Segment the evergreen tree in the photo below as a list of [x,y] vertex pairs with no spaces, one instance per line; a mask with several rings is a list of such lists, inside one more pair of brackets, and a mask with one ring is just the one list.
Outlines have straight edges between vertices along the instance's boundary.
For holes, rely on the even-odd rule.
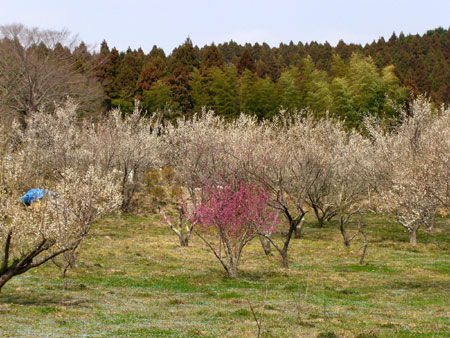
[[300,77],[298,69],[292,66],[290,69],[283,72],[280,77],[278,82],[279,92],[280,105],[285,109],[291,112],[295,110],[300,110],[304,106],[301,98],[300,91],[299,83]]
[[141,94],[145,91],[149,89],[152,85],[154,83],[158,80],[164,78],[167,74],[168,68],[167,70],[167,65],[165,59],[160,56],[150,57],[146,62],[143,67],[138,79],[136,86],[138,93]]
[[210,68],[214,67],[218,67],[220,68],[224,67],[225,64],[223,56],[220,50],[213,44],[210,46],[206,46],[202,52],[203,52],[203,58],[201,66],[202,71],[204,72]]
[[316,69],[311,57],[308,57],[303,60],[302,81],[301,87],[302,99],[305,105],[311,109],[317,116],[323,116],[330,109],[332,102],[332,98],[327,73],[324,71]]
[[216,67],[211,69],[210,73],[210,81],[211,95],[213,102],[212,107],[217,113],[228,118],[237,117],[240,113],[238,89],[238,78],[237,69],[232,65],[223,70]]
[[239,74],[243,74],[245,70],[250,70],[248,71],[254,72],[256,71],[254,58],[252,57],[248,48],[247,47],[244,51],[243,55],[239,58],[237,65],[238,72]]
[[137,80],[140,74],[141,70],[141,66],[140,61],[132,51],[128,51],[124,57],[120,65],[115,81],[116,87],[119,91],[119,96],[123,99],[133,99],[134,97]]
[[111,110],[111,99],[118,98],[119,94],[114,85],[115,78],[117,77],[118,71],[120,67],[121,61],[118,50],[114,47],[110,52],[106,41],[103,41],[101,48],[100,53],[97,57],[95,63],[95,72],[97,80],[98,80],[103,88],[104,92],[106,96],[105,98],[104,105],[106,110]]
[[154,45],[148,55],[151,58],[160,58],[165,59],[166,57],[165,53],[163,49],[158,47],[155,45]]
[[192,111],[193,105],[191,95],[190,76],[188,68],[180,63],[179,62],[173,70],[171,75],[168,79],[168,84],[173,96],[174,100],[178,103],[180,108],[184,113],[188,113]]
[[240,105],[241,111],[247,114],[253,113],[254,109],[257,105],[256,87],[257,78],[256,74],[247,69],[246,69],[240,78],[239,84],[240,84],[239,89]]
[[332,80],[331,87],[330,86],[333,104],[330,110],[332,116],[342,120],[346,120],[347,125],[351,126],[355,126],[360,122],[360,118],[356,109],[355,108],[353,100],[354,96],[348,77],[337,77]]
[[209,72],[202,72],[197,69],[193,69],[195,70],[191,74],[191,80],[190,84],[191,88],[191,95],[193,106],[194,111],[200,112],[204,106],[209,110],[212,106],[210,88],[210,81]]
[[340,56],[341,55],[334,53],[336,54],[333,54],[331,62],[330,73],[332,77],[343,77],[347,75],[347,67],[345,63]]
[[198,49],[193,46],[192,40],[188,37],[183,44],[175,49],[174,50],[170,58],[171,70],[174,71],[177,67],[182,66],[187,69],[188,72],[190,72],[195,68],[199,68],[200,65]]
[[256,115],[261,119],[270,119],[274,117],[278,112],[280,106],[276,86],[269,77],[263,78],[265,79],[258,78],[255,89],[256,99],[257,104],[253,110]]
[[156,81],[150,88],[150,89],[144,92],[142,105],[145,110],[151,113],[156,112],[162,112],[165,117],[174,117],[178,107],[178,103],[174,101],[172,93],[168,85],[161,80]]
[[257,77],[255,73],[247,69],[246,69],[241,77],[240,96],[241,110],[245,113],[250,114],[254,114],[259,118],[271,118],[277,113],[279,106],[275,84],[269,78],[261,79]]

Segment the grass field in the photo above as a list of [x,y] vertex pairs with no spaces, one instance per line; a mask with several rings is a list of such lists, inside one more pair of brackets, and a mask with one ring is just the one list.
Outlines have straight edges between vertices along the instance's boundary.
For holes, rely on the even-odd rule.
[[0,337],[257,337],[257,327],[248,303],[254,307],[256,315],[262,320],[262,337],[337,337],[450,337],[450,223],[448,219],[439,218],[435,230],[431,235],[420,229],[417,248],[410,247],[407,233],[387,217],[367,216],[369,246],[365,264],[358,265],[361,242],[355,239],[350,250],[345,250],[336,224],[330,223],[323,229],[316,228],[312,218],[308,219],[303,239],[293,240],[290,250],[290,269],[281,269],[278,255],[265,257],[259,242],[255,240],[244,250],[239,279],[229,279],[216,259],[198,238],[193,238],[189,248],[179,247],[177,238],[157,216],[122,215],[103,219],[94,226],[89,237],[83,244],[78,267],[69,272],[69,290],[63,291],[59,271],[52,263],[17,277],[7,284],[0,295]]

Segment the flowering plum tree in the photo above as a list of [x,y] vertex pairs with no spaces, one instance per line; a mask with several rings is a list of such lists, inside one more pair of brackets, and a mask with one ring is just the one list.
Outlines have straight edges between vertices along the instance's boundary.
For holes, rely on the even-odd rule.
[[[426,179],[428,187],[428,192],[437,199],[439,206],[443,207],[450,211],[450,107],[445,108],[441,107],[435,113],[431,123],[424,133],[424,137],[427,142],[427,150],[421,163],[426,165],[424,172],[427,176],[421,175]],[[422,105],[430,106],[430,102],[424,102]]]
[[416,245],[417,232],[421,226],[431,224],[437,208],[442,203],[448,175],[448,168],[445,163],[448,158],[448,151],[446,135],[450,135],[448,123],[448,113],[434,114],[430,103],[423,98],[418,98],[411,103],[410,111],[401,112],[401,122],[392,132],[383,132],[382,128],[373,123],[368,128],[371,135],[375,142],[375,150],[372,155],[380,169],[377,181],[380,209],[395,214],[399,223],[408,231],[411,245]]
[[254,136],[252,142],[246,142],[243,148],[242,164],[255,180],[261,183],[270,193],[269,204],[284,216],[288,224],[288,228],[281,245],[268,238],[281,256],[283,266],[288,268],[288,249],[293,235],[300,232],[307,210],[307,202],[321,203],[326,206],[326,196],[329,190],[328,185],[331,179],[330,169],[332,165],[332,148],[321,144],[320,139],[334,127],[339,135],[339,126],[335,128],[329,120],[319,120],[302,113],[288,115],[282,112],[272,125],[268,123],[259,126],[258,135]]
[[89,126],[87,135],[89,145],[95,155],[95,159],[99,164],[104,172],[109,172],[116,169],[122,173],[121,182],[122,204],[121,209],[125,211],[130,209],[132,200],[142,183],[143,174],[148,170],[158,166],[158,152],[159,140],[157,136],[158,124],[157,120],[154,115],[146,117],[136,103],[133,113],[124,115],[118,108],[109,112],[94,126]]
[[18,154],[7,153],[2,155],[0,171],[0,249],[0,290],[10,279],[31,269],[38,267],[48,261],[64,253],[77,247],[82,240],[87,234],[93,221],[102,215],[115,209],[119,206],[121,200],[119,190],[112,175],[99,176],[93,167],[84,172],[78,172],[72,169],[67,169],[61,173],[60,178],[54,181],[40,181],[54,193],[27,207],[20,200],[24,185],[23,158]]
[[[274,232],[278,223],[278,216],[276,212],[268,206],[269,193],[261,187],[235,181],[219,184],[204,183],[204,199],[198,206],[193,216],[195,221],[202,227],[196,232],[211,250],[223,266],[229,277],[237,277],[237,270],[243,249],[261,230],[268,233]],[[217,236],[219,240],[219,246],[223,245],[226,256],[224,257],[216,250],[210,240],[205,235],[200,233],[203,230],[208,232]]]
[[367,210],[369,206],[368,199],[372,174],[372,166],[373,162],[371,156],[372,149],[370,141],[357,132],[352,131],[337,138],[334,151],[337,157],[333,169],[333,178],[330,185],[330,194],[329,199],[337,215],[339,227],[346,249],[350,246],[351,241],[356,237],[358,233],[351,235],[346,231],[346,225],[355,214],[361,213]]
[[[32,113],[27,120],[27,130],[23,131],[14,123],[7,131],[5,125],[1,126],[0,150],[0,289],[12,278],[72,250],[75,250],[88,233],[92,222],[102,215],[118,208],[121,203],[121,196],[117,178],[118,173],[114,171],[104,173],[96,164],[91,153],[83,142],[82,130],[73,115],[71,103],[69,106],[57,108],[52,121],[46,114]],[[21,196],[31,187],[41,187],[52,191],[37,202],[33,202],[28,208],[21,200]]]

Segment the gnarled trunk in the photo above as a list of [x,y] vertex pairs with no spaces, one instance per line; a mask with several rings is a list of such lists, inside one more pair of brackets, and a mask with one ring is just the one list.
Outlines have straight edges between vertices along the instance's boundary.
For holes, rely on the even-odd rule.
[[189,241],[189,237],[187,236],[179,235],[180,246],[181,245],[183,247],[188,247]]
[[344,242],[345,249],[350,247],[350,241],[351,241],[345,229],[344,222],[340,220],[339,219],[339,223],[340,231],[342,235]]
[[297,239],[301,238],[302,236],[302,232],[305,221],[305,220],[303,217],[302,219],[299,223],[295,228],[295,233],[294,237]]
[[0,276],[0,292],[1,294],[1,290],[4,285],[15,275],[11,273],[9,273],[7,272]]
[[325,213],[320,213],[319,209],[316,204],[312,204],[313,209],[317,219],[318,223],[318,227],[321,228],[323,227],[324,219],[326,215]]
[[[263,235],[259,234],[259,238],[263,249],[266,256],[267,256],[271,254],[271,245],[270,240]],[[271,236],[269,235],[271,234],[267,235],[265,236]]]

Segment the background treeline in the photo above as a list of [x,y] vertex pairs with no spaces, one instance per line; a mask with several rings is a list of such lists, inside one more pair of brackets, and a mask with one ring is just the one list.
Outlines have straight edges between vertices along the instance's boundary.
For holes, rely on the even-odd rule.
[[91,52],[84,42],[79,43],[66,32],[30,29],[18,24],[0,27],[0,111],[11,111],[25,115],[32,111],[43,110],[54,111],[54,103],[63,101],[69,96],[80,102],[83,113],[106,111],[119,106],[123,112],[132,112],[135,100],[139,100],[143,109],[149,112],[158,111],[171,119],[181,115],[191,115],[204,107],[227,119],[236,117],[242,112],[262,118],[272,118],[281,107],[290,112],[307,108],[319,118],[327,114],[345,120],[348,127],[359,127],[366,112],[376,116],[389,117],[413,95],[424,94],[437,104],[450,103],[450,29],[437,28],[422,35],[393,35],[386,41],[382,38],[364,46],[339,42],[335,48],[328,43],[284,44],[271,48],[267,43],[242,46],[232,41],[217,45],[211,44],[199,49],[189,38],[169,55],[155,45],[147,55],[142,49],[120,52],[103,41],[99,52]]
[[147,55],[140,49],[120,52],[115,48],[110,49],[106,41],[102,42],[100,53],[96,55],[84,54],[86,58],[96,63],[96,76],[102,85],[106,98],[104,104],[107,109],[119,106],[126,111],[132,111],[134,99],[139,99],[147,111],[163,110],[168,114],[191,113],[205,106],[226,117],[235,117],[239,112],[252,113],[267,118],[275,114],[280,106],[290,110],[308,107],[315,113],[320,115],[326,112],[346,119],[351,126],[359,125],[363,112],[378,114],[393,112],[388,105],[388,100],[398,104],[405,103],[411,93],[426,93],[436,103],[450,103],[450,30],[439,28],[428,32],[422,36],[416,35],[393,34],[387,41],[383,38],[364,46],[339,42],[335,48],[328,44],[315,43],[281,44],[273,49],[265,43],[240,45],[232,41],[217,45],[211,44],[198,49],[189,38],[169,55],[155,45]]

